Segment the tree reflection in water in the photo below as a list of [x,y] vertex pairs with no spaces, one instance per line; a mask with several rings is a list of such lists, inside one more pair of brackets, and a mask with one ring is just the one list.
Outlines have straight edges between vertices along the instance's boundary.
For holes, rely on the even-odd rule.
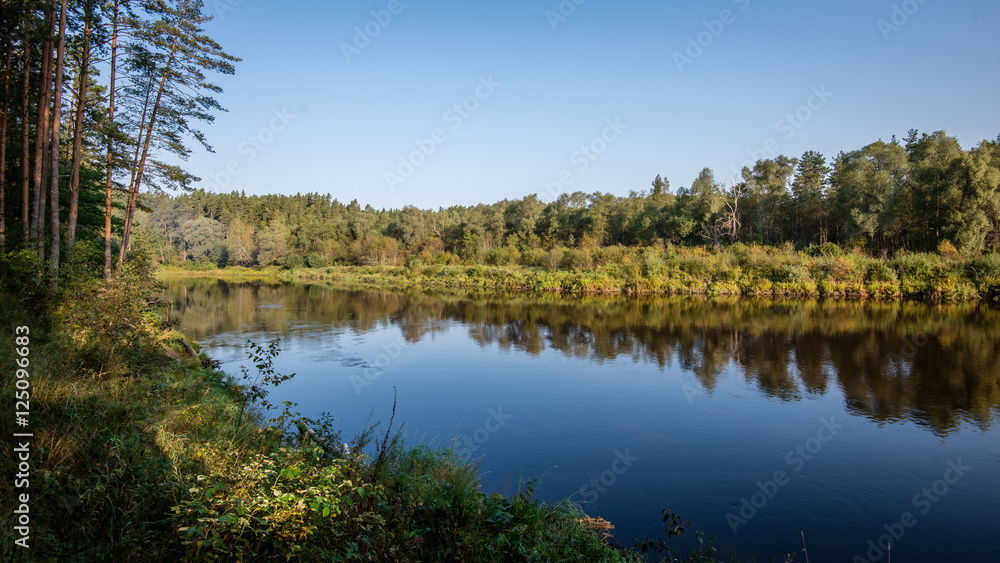
[[215,334],[251,326],[305,342],[316,338],[316,327],[337,328],[360,333],[387,326],[397,327],[410,344],[457,325],[465,326],[474,342],[535,355],[550,348],[572,357],[599,363],[624,357],[665,367],[673,362],[693,374],[710,394],[719,378],[734,366],[765,395],[788,402],[827,392],[832,384],[840,387],[852,412],[880,422],[910,419],[942,435],[955,431],[963,422],[987,429],[997,414],[1000,401],[1000,310],[983,305],[938,306],[911,302],[898,303],[708,299],[647,296],[479,295],[464,296],[333,289],[316,285],[279,285],[188,280],[170,282],[168,293],[177,297],[169,313],[186,333],[200,340]]

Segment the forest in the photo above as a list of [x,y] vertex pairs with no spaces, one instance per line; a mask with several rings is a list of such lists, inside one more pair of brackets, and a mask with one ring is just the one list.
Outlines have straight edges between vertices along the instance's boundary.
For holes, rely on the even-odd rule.
[[53,291],[57,288],[61,264],[72,258],[100,264],[102,245],[104,278],[121,267],[132,236],[132,224],[142,191],[187,190],[198,180],[175,163],[186,160],[195,144],[212,151],[199,126],[212,122],[222,107],[214,97],[222,92],[210,76],[233,73],[239,59],[228,54],[202,30],[210,18],[201,1],[166,2],[151,0],[86,0],[39,2],[4,1],[0,21],[0,61],[2,65],[0,109],[0,246],[10,250],[28,250],[46,261]]
[[575,269],[594,265],[593,251],[608,247],[723,246],[739,243],[806,248],[828,242],[883,258],[903,252],[934,252],[943,244],[970,258],[1000,247],[1000,136],[966,149],[949,133],[909,131],[905,139],[881,140],[828,158],[815,151],[761,160],[724,182],[706,167],[688,186],[674,189],[664,175],[624,196],[606,192],[560,194],[549,202],[537,195],[491,203],[423,210],[412,206],[377,210],[353,198],[346,204],[330,194],[248,195],[242,192],[214,193],[197,188],[202,180],[180,167],[195,145],[212,150],[200,128],[222,111],[211,75],[233,74],[238,60],[204,33],[202,26],[208,19],[199,3],[65,1],[52,3],[4,2],[0,128],[0,242],[8,249],[30,248],[46,261],[54,284],[61,262],[77,253],[78,259],[99,262],[102,248],[105,278],[138,243],[158,261],[178,265],[320,267],[334,265],[486,264]]
[[650,188],[619,196],[609,193],[564,193],[548,204],[537,195],[494,203],[423,210],[411,206],[381,211],[316,193],[260,196],[235,192],[220,194],[197,190],[173,197],[163,193],[149,194],[139,220],[151,252],[163,262],[176,264],[323,266],[338,264],[367,265],[457,264],[520,265],[542,267],[590,267],[590,251],[607,247],[688,246],[703,245],[720,247],[739,242],[774,246],[792,243],[798,250],[831,242],[882,257],[903,252],[936,252],[943,243],[968,256],[996,250],[1000,240],[1000,137],[964,151],[956,138],[941,132],[926,135],[911,130],[905,140],[878,141],[862,148],[838,154],[829,165],[823,155],[811,150],[799,157],[761,160],[728,185],[718,181],[708,167],[688,186],[672,191],[669,181],[657,175]]

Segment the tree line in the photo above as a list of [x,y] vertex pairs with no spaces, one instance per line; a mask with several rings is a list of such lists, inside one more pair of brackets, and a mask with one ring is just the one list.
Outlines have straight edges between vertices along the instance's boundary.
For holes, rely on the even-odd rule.
[[210,123],[222,108],[213,96],[222,91],[208,79],[212,73],[232,74],[238,59],[228,54],[201,29],[210,19],[201,0],[5,0],[0,8],[0,91],[0,248],[30,250],[46,260],[53,290],[57,288],[60,266],[83,242],[98,249],[103,241],[103,276],[111,274],[114,249],[118,250],[117,264],[120,268],[131,239],[133,222],[142,190],[188,189],[198,179],[167,160],[170,156],[187,158],[192,140],[210,150],[199,124]]
[[941,131],[929,134],[911,130],[904,140],[877,141],[857,150],[840,153],[831,160],[812,150],[795,159],[784,156],[760,160],[727,183],[719,182],[708,167],[687,187],[672,190],[668,179],[657,175],[649,188],[620,197],[609,193],[563,193],[547,204],[536,195],[493,203],[422,210],[412,206],[380,210],[316,193],[289,195],[252,195],[197,190],[175,197],[161,193],[148,196],[149,213],[143,215],[144,239],[155,256],[164,262],[245,265],[325,266],[335,264],[394,265],[413,262],[511,264],[559,266],[558,260],[544,265],[543,251],[562,248],[586,250],[608,246],[695,245],[722,246],[738,242],[774,245],[791,243],[797,246],[830,243],[860,247],[872,254],[885,256],[901,251],[936,251],[944,242],[969,255],[997,250],[1000,240],[1000,138],[984,141],[970,150],[963,149],[956,138]]

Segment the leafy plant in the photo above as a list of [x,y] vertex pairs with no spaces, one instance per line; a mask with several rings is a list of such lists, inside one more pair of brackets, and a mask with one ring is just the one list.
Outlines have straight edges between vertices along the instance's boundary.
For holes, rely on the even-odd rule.
[[[685,562],[708,562],[715,563],[715,556],[717,549],[713,547],[714,535],[706,536],[698,530],[687,534],[687,528],[691,525],[690,521],[685,520],[669,509],[664,509],[662,513],[663,517],[665,539],[642,539],[635,545],[635,549],[643,553],[651,552],[663,555],[666,563]],[[680,551],[673,545],[679,537],[682,546]],[[690,536],[697,545],[692,547],[687,544]]]
[[[266,349],[252,341],[246,341],[249,347],[248,358],[252,362],[257,371],[256,375],[252,376],[252,382],[245,388],[243,401],[240,408],[236,423],[237,427],[241,426],[248,403],[252,408],[258,401],[264,409],[269,410],[275,406],[266,399],[269,394],[269,387],[275,387],[295,376],[294,372],[286,375],[278,373],[273,366],[274,360],[280,352],[280,337],[269,343]],[[296,404],[286,401],[282,403],[284,410],[280,416],[270,421],[274,424],[283,428],[285,422],[294,415],[289,410]],[[242,380],[249,382],[251,377],[249,368],[241,365]]]

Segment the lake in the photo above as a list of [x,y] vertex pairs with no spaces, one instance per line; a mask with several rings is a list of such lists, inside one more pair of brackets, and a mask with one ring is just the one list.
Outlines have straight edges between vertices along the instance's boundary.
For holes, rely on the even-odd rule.
[[1000,310],[983,305],[934,306],[929,304],[738,300],[663,297],[524,295],[464,296],[333,289],[318,285],[279,285],[171,279],[167,291],[176,298],[168,314],[232,375],[249,365],[246,342],[282,338],[276,370],[297,375],[271,392],[271,402],[294,401],[305,417],[330,412],[349,439],[370,420],[388,422],[397,392],[396,424],[403,423],[407,443],[457,444],[462,456],[480,460],[484,491],[515,492],[520,477],[541,477],[536,496],[552,502],[569,496],[588,513],[612,521],[617,539],[630,546],[638,535],[662,536],[661,511],[667,507],[716,538],[717,548],[766,561],[803,550],[803,534],[811,561],[885,561],[884,545],[891,539],[893,561],[1000,561],[1000,438]]

